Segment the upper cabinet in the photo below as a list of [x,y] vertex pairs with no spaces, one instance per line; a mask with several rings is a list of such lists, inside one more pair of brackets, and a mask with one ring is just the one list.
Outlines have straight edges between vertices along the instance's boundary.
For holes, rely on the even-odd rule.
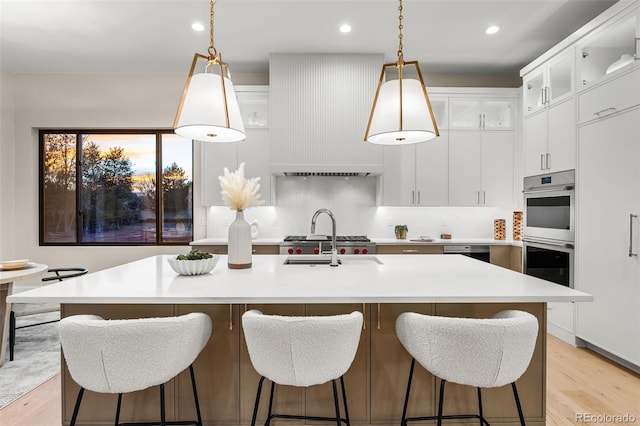
[[381,172],[383,167],[383,147],[364,142],[364,136],[383,61],[383,55],[359,54],[272,54],[270,60],[271,117],[270,124],[272,139],[271,159],[273,172]]
[[523,111],[526,116],[548,107],[574,94],[574,54],[571,50],[544,64],[523,77]]
[[440,88],[428,89],[436,120],[441,136],[430,141],[407,146],[384,146],[384,172],[381,177],[381,206],[511,206],[513,202],[514,156],[514,103],[517,98],[516,89]]
[[450,99],[450,129],[455,130],[513,130],[513,99],[488,99],[477,97],[475,98],[454,98]]
[[246,140],[235,143],[216,143],[202,142],[201,162],[202,178],[202,206],[223,206],[221,191],[218,177],[224,174],[224,167],[234,172],[241,163],[245,162],[245,176],[249,178],[260,177],[260,194],[266,205],[272,205],[274,201],[272,194],[272,177],[269,158],[271,150],[269,124],[269,86],[237,86],[236,91],[246,133]]
[[600,26],[578,44],[578,57],[579,85],[585,88],[600,81],[607,76],[614,75],[620,70],[627,69],[634,63],[634,58],[640,58],[638,9],[631,9]]

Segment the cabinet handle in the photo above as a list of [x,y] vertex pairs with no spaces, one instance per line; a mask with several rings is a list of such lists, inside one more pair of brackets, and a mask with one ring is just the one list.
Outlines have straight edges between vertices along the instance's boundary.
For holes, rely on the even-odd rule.
[[364,303],[362,303],[363,322],[363,330],[366,330],[366,304]]
[[419,189],[417,192],[417,204],[421,204],[421,192]]
[[550,154],[548,153],[547,152],[545,156],[546,162],[545,160],[546,165],[546,169],[549,170],[550,170]]
[[479,129],[482,129],[482,123],[483,125],[482,118],[482,114],[479,114]]
[[486,115],[484,114],[482,114],[482,129],[486,129]]
[[631,257],[638,256],[636,255],[638,254],[633,252],[633,219],[638,217],[638,216],[631,213],[629,215],[629,243],[628,256]]
[[550,87],[546,87],[545,89],[546,95],[546,104],[548,105],[550,102]]
[[[606,112],[611,111],[611,115],[612,114],[616,112],[616,108],[614,107],[610,107],[605,109],[604,109],[597,112],[594,112],[594,116],[595,114],[597,117],[601,117],[601,113],[602,114]],[[607,115],[609,115],[608,113]]]
[[412,205],[415,204],[415,192],[413,189],[411,192],[412,201],[411,203]]
[[543,154],[541,154],[540,157],[540,168],[541,170],[545,170],[544,163],[544,159],[545,155]]
[[380,330],[381,328],[380,314],[381,308],[381,304],[379,303],[377,303],[377,330]]
[[402,253],[418,253],[418,250],[416,249],[404,249],[403,248]]
[[233,305],[231,304],[229,304],[229,331],[232,331],[233,329]]
[[479,206],[480,202],[480,191],[477,191],[477,203]]
[[482,191],[482,204],[485,205],[486,205],[486,192],[484,191]]

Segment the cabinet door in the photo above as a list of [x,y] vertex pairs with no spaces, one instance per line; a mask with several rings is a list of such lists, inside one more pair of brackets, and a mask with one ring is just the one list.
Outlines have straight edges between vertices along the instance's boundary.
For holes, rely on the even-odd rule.
[[439,137],[429,141],[415,145],[415,169],[416,195],[415,204],[419,206],[448,206],[449,185],[448,176],[448,158],[449,154],[448,131],[441,129]]
[[482,129],[487,130],[513,130],[513,101],[510,99],[486,99],[482,101]]
[[548,80],[547,84],[548,90],[548,104],[551,105],[555,102],[573,94],[574,80],[574,51],[570,49],[570,54],[566,55],[562,58],[549,64],[548,71]]
[[523,101],[524,115],[526,116],[537,111],[542,109],[544,107],[543,98],[543,91],[545,82],[544,79],[544,68],[542,67],[532,73],[523,80],[524,89],[523,90]]
[[[384,146],[384,156],[385,170],[382,178],[382,205],[387,206],[412,206],[415,201],[415,178],[416,156],[416,145],[407,145],[403,146]],[[417,145],[433,143],[433,141],[429,141]]]
[[547,141],[547,111],[541,111],[536,114],[529,116],[524,119],[524,141],[523,145],[524,163],[524,176],[531,176],[540,174],[545,172],[546,153]]
[[246,128],[246,140],[237,143],[238,157],[238,164],[245,162],[245,176],[248,178],[260,177],[260,192],[261,198],[265,201],[264,205],[273,205],[272,194],[272,176],[270,168],[270,129]]
[[459,98],[457,99],[453,98],[449,100],[450,110],[450,129],[477,129],[481,128],[481,120],[482,106],[480,98],[471,98],[467,99]]
[[573,169],[576,169],[576,123],[575,98],[571,98],[563,102],[552,105],[548,109],[548,155],[546,167],[551,172]]
[[[239,305],[219,305],[207,304],[205,305],[178,305],[176,314],[181,315],[193,312],[203,312],[209,315],[213,322],[213,333],[203,352],[199,355],[194,364],[197,388],[202,416],[205,421],[220,423],[230,423],[237,424],[240,420],[240,407],[239,403],[240,387],[240,378],[238,361],[239,355],[240,324],[239,319]],[[177,384],[178,403],[176,403],[178,419],[195,418],[196,414],[193,401],[191,380],[187,371],[178,375]]]
[[224,206],[221,195],[221,190],[218,177],[223,175],[225,167],[232,171],[236,170],[238,166],[237,143],[216,143],[200,142],[202,147],[201,155],[202,185],[202,204],[205,206]]
[[514,163],[513,154],[513,132],[489,131],[484,131],[482,134],[482,144],[481,163],[482,167],[481,180],[482,187],[481,194],[481,204],[489,206],[513,206]]
[[577,304],[577,336],[619,357],[640,365],[640,263],[638,243],[639,222],[637,216],[640,212],[640,108],[608,117],[579,128],[579,167],[577,171],[577,183],[576,288],[594,295],[594,302]]
[[[370,423],[399,424],[402,413],[411,360],[411,356],[404,348],[398,339],[395,330],[395,322],[398,315],[404,312],[415,312],[429,315],[433,315],[433,304],[372,304],[370,329],[371,337],[371,401],[375,402],[371,407],[371,416]],[[417,363],[414,374],[408,413],[408,417],[435,415],[434,377]]]
[[481,131],[457,131],[451,130],[449,136],[449,204],[452,206],[469,206],[481,204],[481,170],[482,138]]

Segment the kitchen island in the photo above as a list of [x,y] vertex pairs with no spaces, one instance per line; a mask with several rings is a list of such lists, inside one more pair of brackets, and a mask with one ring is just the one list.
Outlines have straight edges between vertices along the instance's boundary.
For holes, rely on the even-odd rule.
[[[503,309],[522,309],[533,313],[539,320],[540,334],[530,367],[518,382],[527,424],[545,424],[546,302],[589,302],[590,295],[459,255],[414,255],[341,256],[342,265],[334,268],[327,265],[284,265],[286,255],[253,256],[253,268],[244,270],[228,270],[224,255],[212,273],[201,276],[179,276],[170,267],[165,256],[156,256],[11,296],[10,303],[57,302],[62,304],[62,316],[91,312],[111,319],[176,315],[197,311],[207,312],[215,322],[212,338],[195,364],[201,405],[206,424],[249,424],[258,377],[250,363],[239,323],[245,309],[257,308],[265,312],[289,315],[325,315],[362,310],[365,316],[365,326],[356,358],[345,379],[353,424],[399,424],[410,359],[395,336],[395,317],[405,311],[452,316],[487,317]],[[306,389],[283,387],[278,389],[275,409],[296,414],[321,415],[332,412],[331,388],[327,384]],[[518,424],[509,386],[485,391],[485,416],[503,424]],[[188,374],[183,373],[167,385],[169,419],[194,417]],[[128,421],[150,420],[157,417],[157,389],[149,389],[123,398],[122,418]],[[415,379],[409,415],[429,415],[435,412],[435,378],[420,368]],[[115,396],[89,393],[84,397],[92,409],[80,413],[80,421],[86,424],[108,424],[112,421],[115,404]],[[475,390],[451,384],[444,411],[476,410]],[[63,422],[69,422],[77,387],[63,367]]]

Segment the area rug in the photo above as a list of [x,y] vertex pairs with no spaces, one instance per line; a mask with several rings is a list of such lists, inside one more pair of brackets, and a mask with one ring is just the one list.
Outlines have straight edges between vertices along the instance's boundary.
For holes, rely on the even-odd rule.
[[[60,347],[57,329],[57,322],[41,325],[17,330],[14,357],[14,361],[9,361],[9,352],[8,341],[5,362],[0,368],[0,409],[36,387],[60,372]],[[16,323],[18,327],[22,325],[43,322],[59,318],[59,312],[49,312],[17,318]]]

